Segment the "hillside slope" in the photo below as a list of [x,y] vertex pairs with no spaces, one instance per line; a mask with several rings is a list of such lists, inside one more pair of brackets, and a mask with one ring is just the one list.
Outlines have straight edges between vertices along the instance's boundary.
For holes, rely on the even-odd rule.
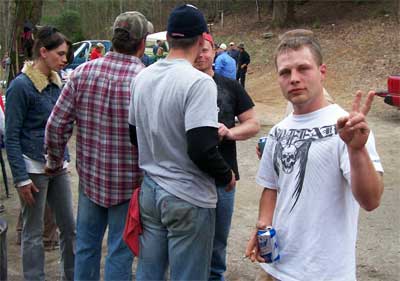
[[[322,3],[310,3],[299,7],[296,11],[298,23],[286,29],[272,29],[267,26],[270,18],[263,16],[263,22],[258,23],[255,14],[250,14],[243,16],[231,15],[224,20],[225,28],[215,25],[213,32],[217,42],[244,42],[252,59],[248,74],[247,90],[256,102],[262,103],[261,108],[268,111],[267,117],[273,121],[280,119],[285,107],[285,102],[282,98],[277,84],[273,58],[273,52],[278,43],[278,36],[288,30],[295,28],[302,28],[311,29],[320,41],[328,71],[325,86],[338,103],[347,108],[356,90],[385,89],[388,74],[400,74],[400,27],[390,9],[390,5],[385,6],[381,4],[357,5],[346,3],[327,4]],[[384,114],[388,106],[383,104],[382,100],[377,98],[375,102],[375,111],[371,114]],[[275,35],[269,39],[262,38],[262,33],[271,32]],[[257,112],[263,115],[265,112]]]

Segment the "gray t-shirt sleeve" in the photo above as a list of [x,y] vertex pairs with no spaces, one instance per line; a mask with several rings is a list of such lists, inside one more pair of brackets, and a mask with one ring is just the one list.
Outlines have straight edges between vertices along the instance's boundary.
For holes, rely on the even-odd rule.
[[195,82],[190,88],[187,95],[185,103],[185,130],[186,132],[194,128],[203,127],[213,127],[218,128],[218,118],[217,95],[217,90],[215,82],[210,78],[208,79],[201,79]]

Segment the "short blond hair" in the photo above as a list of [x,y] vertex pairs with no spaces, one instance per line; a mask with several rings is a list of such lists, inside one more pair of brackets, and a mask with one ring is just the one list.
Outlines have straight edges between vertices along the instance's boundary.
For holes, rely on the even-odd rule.
[[280,37],[280,41],[275,51],[274,59],[276,68],[277,66],[277,56],[289,50],[299,50],[306,47],[310,50],[317,65],[323,65],[323,59],[321,47],[318,41],[315,37],[313,32],[311,30],[301,29],[291,30],[286,32]]

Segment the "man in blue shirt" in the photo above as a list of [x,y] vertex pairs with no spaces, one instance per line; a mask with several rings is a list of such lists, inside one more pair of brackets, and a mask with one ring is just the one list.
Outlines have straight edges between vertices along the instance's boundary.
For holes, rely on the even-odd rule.
[[226,51],[227,47],[226,44],[222,43],[219,47],[217,53],[219,53],[216,59],[215,64],[215,73],[216,73],[222,76],[232,79],[236,79],[236,64],[235,60],[231,57],[230,57]]
[[157,53],[158,49],[161,45],[162,41],[161,43],[161,40],[157,40],[155,45],[153,47],[153,51],[154,57]]
[[149,57],[148,55],[144,53],[142,57],[141,58],[142,63],[147,67],[153,63],[154,63],[154,58]]

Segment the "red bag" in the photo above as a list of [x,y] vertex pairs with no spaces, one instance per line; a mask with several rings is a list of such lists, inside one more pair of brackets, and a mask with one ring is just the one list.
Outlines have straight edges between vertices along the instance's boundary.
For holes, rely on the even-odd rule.
[[4,97],[0,96],[0,108],[3,112],[4,114],[5,110],[5,107],[3,102],[3,98]]
[[140,214],[139,199],[140,187],[134,189],[132,197],[130,203],[123,235],[123,239],[127,245],[134,254],[135,256],[139,256],[139,235],[142,234],[142,226],[140,220]]

